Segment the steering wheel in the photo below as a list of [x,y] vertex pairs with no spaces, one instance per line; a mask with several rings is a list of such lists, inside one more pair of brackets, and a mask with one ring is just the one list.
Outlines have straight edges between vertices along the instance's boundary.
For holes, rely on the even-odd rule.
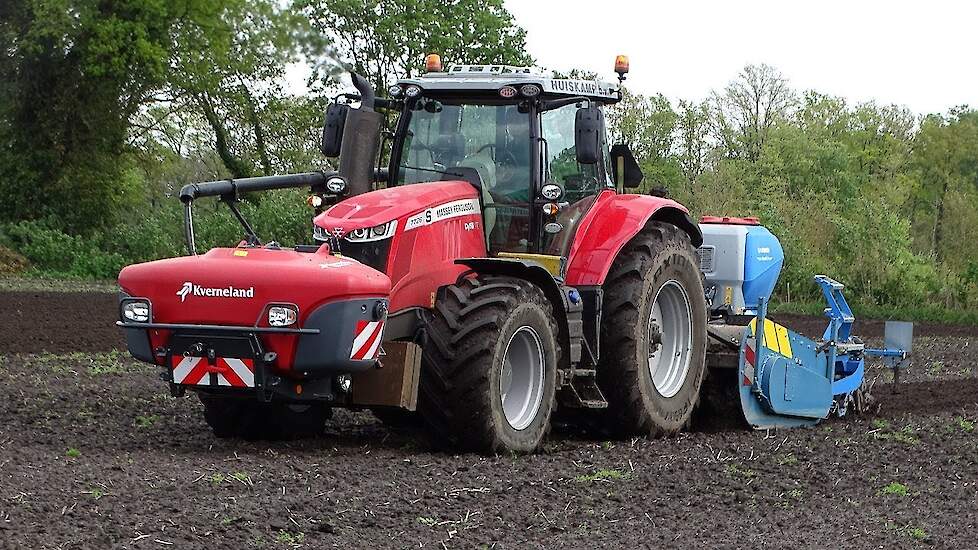
[[491,150],[490,157],[495,161],[495,145],[491,143],[487,143],[477,149],[472,155],[477,155],[483,152],[484,150],[489,149]]

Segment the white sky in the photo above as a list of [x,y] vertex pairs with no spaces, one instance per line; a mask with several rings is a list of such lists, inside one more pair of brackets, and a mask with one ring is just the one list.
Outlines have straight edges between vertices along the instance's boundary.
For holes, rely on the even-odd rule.
[[629,55],[631,68],[627,84],[640,93],[663,93],[670,99],[704,99],[712,89],[720,89],[748,63],[766,63],[779,69],[796,89],[812,89],[858,102],[873,100],[883,104],[902,104],[919,113],[942,112],[961,103],[978,107],[978,2],[937,0],[897,1],[861,0],[804,2],[796,0],[673,0],[669,1],[581,0],[505,0],[506,7],[528,34],[528,49],[540,65],[549,69],[567,70],[575,67],[595,71],[610,81],[614,76],[613,63],[617,53]]

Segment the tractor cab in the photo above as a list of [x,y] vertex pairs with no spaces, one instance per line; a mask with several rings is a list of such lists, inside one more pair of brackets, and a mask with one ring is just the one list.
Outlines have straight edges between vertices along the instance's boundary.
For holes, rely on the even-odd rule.
[[607,141],[602,108],[619,100],[618,90],[607,82],[553,78],[533,72],[530,68],[495,65],[456,65],[444,70],[429,58],[428,72],[419,78],[401,80],[388,91],[401,109],[390,156],[388,186],[396,186],[435,181],[464,180],[478,187],[488,252],[493,253],[532,253],[566,257],[576,226],[602,191],[615,188],[610,149]]

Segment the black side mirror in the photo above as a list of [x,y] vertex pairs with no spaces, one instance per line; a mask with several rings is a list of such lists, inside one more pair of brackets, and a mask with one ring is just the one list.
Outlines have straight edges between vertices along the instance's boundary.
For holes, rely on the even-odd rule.
[[603,129],[603,113],[599,108],[593,107],[578,108],[575,119],[575,137],[576,159],[578,163],[587,165],[599,163],[601,156],[601,136]]
[[347,114],[350,108],[347,104],[333,103],[327,108],[326,113],[320,149],[324,156],[334,158],[340,155],[342,141]]
[[637,161],[627,145],[623,144],[616,144],[611,148],[610,153],[613,171],[613,176],[616,183],[620,183],[625,188],[637,188],[641,183],[644,177]]

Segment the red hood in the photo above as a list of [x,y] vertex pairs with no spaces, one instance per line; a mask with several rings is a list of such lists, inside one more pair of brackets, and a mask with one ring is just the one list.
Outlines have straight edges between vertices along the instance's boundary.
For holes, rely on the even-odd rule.
[[478,196],[477,191],[470,183],[462,181],[443,181],[405,185],[373,191],[349,198],[331,207],[315,218],[314,224],[325,229],[332,235],[338,227],[344,233],[360,228],[373,227],[423,211],[434,206],[456,200],[474,198]]
[[131,296],[150,298],[154,317],[155,322],[233,325],[253,325],[269,303],[292,303],[300,308],[300,324],[313,309],[324,302],[356,297],[389,295],[391,280],[384,274],[354,260],[330,255],[326,246],[315,253],[302,253],[287,249],[239,248],[235,249],[221,248],[213,249],[203,255],[160,260],[125,267],[119,275],[119,285]]

